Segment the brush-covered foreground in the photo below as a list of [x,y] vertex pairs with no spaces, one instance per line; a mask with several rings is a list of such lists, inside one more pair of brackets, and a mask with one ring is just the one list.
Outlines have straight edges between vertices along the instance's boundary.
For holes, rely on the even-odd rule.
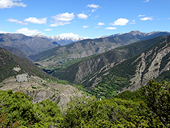
[[142,89],[135,92],[126,91],[118,95],[114,98],[101,100],[99,101],[94,97],[87,98],[87,96],[74,98],[68,103],[68,107],[66,111],[62,114],[57,104],[47,100],[40,102],[41,103],[32,104],[32,98],[20,92],[4,91],[0,91],[0,127],[25,127],[40,128],[53,126],[54,127],[70,128],[71,127],[103,127],[107,128],[114,127],[112,128],[121,127],[129,127],[133,128],[148,127],[170,127],[170,84],[164,82],[160,84],[154,81],[155,80],[150,80],[147,86],[144,86]]

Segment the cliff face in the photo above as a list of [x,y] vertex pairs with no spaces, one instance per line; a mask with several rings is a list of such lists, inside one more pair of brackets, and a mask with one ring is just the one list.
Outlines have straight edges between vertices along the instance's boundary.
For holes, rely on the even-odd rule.
[[170,58],[170,36],[163,38],[161,43],[157,46],[156,46],[152,49],[146,52],[143,52],[133,63],[137,61],[138,61],[138,64],[136,65],[136,69],[134,77],[130,79],[130,82],[133,83],[131,87],[127,88],[130,90],[134,91],[139,88],[140,88],[142,84],[145,85],[146,85],[149,80],[150,79],[154,79],[156,78],[164,72],[169,71],[170,65],[169,56]]

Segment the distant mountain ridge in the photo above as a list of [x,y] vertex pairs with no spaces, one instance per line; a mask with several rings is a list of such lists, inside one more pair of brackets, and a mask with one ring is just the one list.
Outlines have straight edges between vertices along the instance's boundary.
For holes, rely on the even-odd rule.
[[78,37],[70,37],[56,36],[50,36],[52,37],[48,36],[39,34],[36,35],[32,36],[35,37],[39,37],[47,39],[53,41],[51,42],[56,42],[61,45],[63,45],[61,46],[65,45],[75,42],[86,39],[88,38]]
[[40,53],[36,55],[30,56],[31,59],[42,66],[43,67],[48,69],[51,68],[61,68],[69,65],[73,63],[74,63],[75,59],[77,61],[83,59],[81,58],[88,57],[94,55],[100,54],[115,48],[126,45],[142,40],[150,39],[159,36],[164,36],[170,34],[169,32],[160,32],[144,33],[137,31],[132,31],[128,33],[127,33],[112,35],[107,37],[94,39],[87,39],[76,42],[70,44],[45,51]]
[[38,37],[32,37],[21,34],[13,33],[7,33],[3,34],[0,34],[0,46],[5,48],[6,47],[12,47],[21,51],[27,55],[27,56],[29,55],[36,54],[42,51],[46,50],[59,46],[59,44],[54,44],[50,41],[49,40]]

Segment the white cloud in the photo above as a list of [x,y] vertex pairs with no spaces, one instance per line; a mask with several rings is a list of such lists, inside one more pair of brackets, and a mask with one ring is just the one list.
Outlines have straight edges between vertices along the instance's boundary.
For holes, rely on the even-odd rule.
[[30,36],[30,35],[34,35],[42,32],[35,29],[36,30],[30,30],[27,28],[22,28],[15,31],[18,33],[19,33]]
[[0,29],[0,33],[7,33],[9,32],[1,31]]
[[52,31],[52,29],[43,29],[46,31]]
[[[22,0],[0,0],[0,9],[7,8],[13,8],[11,7],[17,6],[26,7],[27,5],[22,2],[18,2],[17,1],[21,1]],[[15,1],[16,1],[15,3],[14,1]]]
[[136,24],[135,20],[134,20],[129,24]]
[[79,36],[79,35],[71,33],[63,33],[58,36],[63,37],[69,37],[78,38]]
[[29,24],[21,21],[19,21],[15,19],[10,18],[10,19],[7,20],[7,21],[16,23],[24,25],[25,25]]
[[110,25],[117,26],[118,25],[122,26],[126,25],[129,21],[129,20],[124,18],[120,18],[117,20],[113,22],[115,23],[110,23]]
[[100,22],[96,25],[105,25],[105,23]]
[[88,16],[82,13],[78,14],[77,13],[78,18],[83,19],[87,19],[88,17]]
[[51,27],[64,26],[62,25],[70,24],[70,22],[66,22],[58,21],[50,21],[54,24],[50,24]]
[[99,5],[91,4],[92,5],[88,4],[87,7],[93,8],[97,8],[95,9],[99,8]]
[[59,14],[55,16],[51,17],[54,19],[58,21],[72,21],[70,20],[74,19],[75,15],[74,17],[74,13],[70,13],[66,12],[66,13]]
[[118,28],[115,27],[108,27],[104,29],[110,30],[114,30]]
[[55,20],[54,21],[50,21],[53,23],[49,26],[53,27],[62,26],[68,24],[69,24],[71,23],[67,21],[72,21],[70,20],[74,19],[75,16],[74,13],[70,13],[66,12],[66,13],[59,14],[55,16],[51,17]]
[[153,18],[151,17],[144,17],[139,19],[144,21],[148,20],[151,20],[152,22]]
[[83,28],[88,28],[90,26],[83,26]]
[[47,18],[44,18],[38,19],[34,17],[30,17],[24,20],[24,21],[37,24],[46,24]]
[[100,22],[96,25],[99,25],[94,28],[98,28],[102,26],[103,25],[105,25],[105,23]]
[[138,15],[138,17],[144,17],[146,15]]

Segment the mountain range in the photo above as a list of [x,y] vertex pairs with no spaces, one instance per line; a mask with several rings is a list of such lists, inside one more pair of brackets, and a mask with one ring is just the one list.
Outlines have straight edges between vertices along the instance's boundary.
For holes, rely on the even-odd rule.
[[[64,46],[60,46],[50,49],[50,47],[58,44],[57,42],[41,37],[30,37],[18,34],[0,34],[0,98],[1,102],[0,106],[1,120],[0,126],[5,127],[26,127],[87,127],[133,127],[169,127],[169,110],[170,74],[170,33],[166,32],[162,32],[142,33],[138,31],[132,31],[128,33],[119,34],[93,39],[87,39]],[[76,58],[68,60],[67,57],[82,54],[83,50],[94,52],[83,56],[79,56]],[[100,45],[104,48],[103,52],[98,52]],[[36,63],[31,61],[30,57],[36,59]],[[46,70],[41,64],[46,62]],[[31,50],[37,54],[38,55],[32,55]],[[58,58],[60,65],[55,62]],[[45,46],[38,46],[43,42]],[[50,50],[44,51],[43,47]],[[35,42],[35,47],[32,46],[33,42]],[[37,47],[42,48],[39,52]],[[32,56],[27,57],[29,52]],[[164,81],[160,84],[156,82]],[[39,68],[41,66],[43,70]],[[111,50],[109,50],[108,45]]]
[[52,42],[46,39],[44,39],[40,37],[34,37],[28,36],[21,34],[6,33],[4,34],[0,34],[0,46],[4,48],[9,47],[11,47],[23,52],[25,54],[28,56],[30,55],[39,53],[45,50],[46,50],[59,46],[61,46],[57,43],[53,44]]
[[117,48],[99,55],[92,57],[76,63],[64,69],[58,70],[53,70],[52,75],[60,79],[67,80],[72,83],[78,84],[82,84],[87,90],[86,91],[98,97],[102,96],[107,97],[111,97],[122,91],[129,90],[134,91],[138,89],[144,85],[146,85],[149,79],[156,79],[159,81],[169,79],[169,73],[170,64],[169,66],[170,50],[170,36],[166,36],[162,37],[158,37],[151,39],[138,42],[132,44]]
[[[1,71],[2,71],[0,75],[1,81],[9,77],[16,75],[20,73],[27,73],[33,75],[33,74],[40,77],[45,76],[45,77],[54,78],[54,77],[61,80],[66,80],[71,83],[76,84],[82,84],[85,91],[97,97],[112,97],[118,93],[128,89],[132,91],[136,90],[142,86],[142,84],[146,84],[149,79],[155,78],[158,80],[169,79],[168,73],[169,67],[169,37],[170,39],[169,32],[158,32],[144,33],[137,31],[130,31],[132,32],[112,35],[94,39],[86,39],[63,46],[56,46],[57,42],[52,42],[52,40],[44,37],[36,36],[32,37],[19,34],[0,34],[0,45],[9,50],[9,51],[1,48]],[[22,59],[16,56],[11,54],[10,51],[23,58],[29,58],[26,56],[30,55],[29,57],[40,67],[45,71],[53,76],[48,75],[40,69],[28,59]],[[21,71],[17,72],[12,69],[18,65],[20,65]],[[42,42],[46,44],[42,47],[39,44]],[[38,47],[41,48],[42,52],[39,50],[38,52]],[[31,54],[35,53],[39,53],[35,55],[31,55]],[[42,49],[47,47],[48,50]],[[33,47],[32,49],[29,47]]]
[[159,36],[164,36],[169,34],[169,32],[159,32],[143,33],[139,31],[132,31],[128,33],[126,33],[113,35],[102,38],[90,39],[86,39],[76,42],[63,46],[57,47],[40,53],[35,55],[31,55],[30,58],[35,62],[42,66],[42,68],[49,69],[63,68],[72,64],[77,61],[79,61],[83,58],[95,55],[100,54],[115,48],[133,43],[137,41],[149,39]]
[[65,45],[75,42],[86,39],[87,38],[79,37],[70,37],[56,36],[50,36],[52,37],[40,34],[36,34],[38,35],[34,35],[33,37],[39,37],[47,39],[53,42],[57,42],[58,44],[62,46]]

